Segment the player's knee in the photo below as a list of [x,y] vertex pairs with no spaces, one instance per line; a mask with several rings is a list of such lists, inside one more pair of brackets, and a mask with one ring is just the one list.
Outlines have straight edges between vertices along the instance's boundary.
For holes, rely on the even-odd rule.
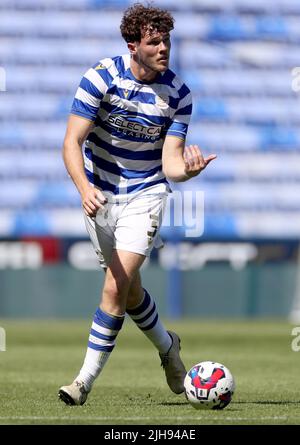
[[122,298],[126,298],[127,297],[130,284],[128,277],[124,276],[121,276],[117,277],[113,277],[110,279],[105,280],[103,291],[106,295],[108,295],[115,299],[119,298],[118,297]]

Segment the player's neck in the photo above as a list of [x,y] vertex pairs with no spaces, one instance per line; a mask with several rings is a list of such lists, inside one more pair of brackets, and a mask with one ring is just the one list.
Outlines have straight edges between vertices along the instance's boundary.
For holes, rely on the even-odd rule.
[[133,59],[131,59],[130,64],[130,68],[133,75],[138,81],[143,82],[149,83],[153,82],[156,78],[158,74],[159,73],[145,66],[138,63]]

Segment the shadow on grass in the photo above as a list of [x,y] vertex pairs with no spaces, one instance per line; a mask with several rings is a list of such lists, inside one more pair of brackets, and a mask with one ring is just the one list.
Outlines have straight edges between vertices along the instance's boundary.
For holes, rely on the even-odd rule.
[[283,405],[287,404],[296,405],[300,405],[300,401],[271,401],[265,400],[267,401],[235,401],[232,403],[237,404],[250,404],[267,405]]
[[165,406],[179,406],[186,405],[190,404],[186,401],[182,401],[184,402],[164,402],[158,403],[158,405]]

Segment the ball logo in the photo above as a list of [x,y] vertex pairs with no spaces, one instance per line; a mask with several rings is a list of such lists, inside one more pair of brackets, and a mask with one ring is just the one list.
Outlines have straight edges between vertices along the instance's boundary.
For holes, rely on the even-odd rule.
[[192,383],[198,391],[198,397],[201,398],[207,398],[210,390],[216,386],[219,380],[225,377],[225,374],[223,370],[219,368],[214,369],[214,370],[212,374],[209,378],[203,379],[199,376],[199,371],[200,367],[194,367],[190,372],[190,376],[192,380]]

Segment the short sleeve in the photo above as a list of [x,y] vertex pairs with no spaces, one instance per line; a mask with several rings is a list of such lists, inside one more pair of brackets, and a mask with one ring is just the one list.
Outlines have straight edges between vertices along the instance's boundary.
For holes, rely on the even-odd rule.
[[184,83],[178,92],[180,99],[176,110],[169,126],[166,133],[168,135],[176,136],[184,140],[186,137],[192,111],[192,96],[190,90]]
[[108,87],[107,80],[106,69],[103,65],[98,63],[95,67],[89,69],[84,75],[76,92],[71,109],[71,114],[79,115],[93,121],[95,120],[100,106],[101,101],[106,93]]

